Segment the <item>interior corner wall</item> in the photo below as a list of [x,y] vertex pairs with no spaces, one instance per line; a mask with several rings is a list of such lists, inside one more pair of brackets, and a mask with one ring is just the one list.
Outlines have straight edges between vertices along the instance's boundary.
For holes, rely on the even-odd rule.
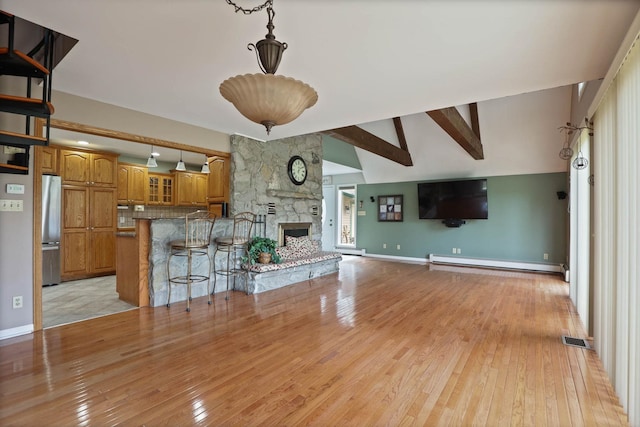
[[[566,256],[566,220],[568,199],[559,200],[556,191],[567,191],[566,173],[541,174],[487,177],[489,216],[488,220],[469,220],[459,228],[448,228],[438,220],[418,220],[418,205],[417,182],[357,185],[358,200],[363,200],[363,207],[357,218],[357,247],[371,254],[420,258],[424,259],[430,254],[450,255],[453,247],[462,249],[460,256],[467,257],[526,262],[563,264]],[[404,195],[404,218],[402,222],[377,222],[377,199],[378,195]],[[545,252],[550,259],[544,261]],[[374,197],[375,202],[370,202],[370,197]]]
[[[23,200],[23,212],[0,212],[0,339],[15,335],[31,332],[33,328],[33,272],[32,268],[33,260],[33,175],[0,174],[0,198],[4,199]],[[23,184],[25,189],[24,194],[10,194],[6,192],[7,184]],[[22,296],[23,308],[13,309],[11,299],[15,296]],[[29,170],[33,171],[33,157],[31,154]]]

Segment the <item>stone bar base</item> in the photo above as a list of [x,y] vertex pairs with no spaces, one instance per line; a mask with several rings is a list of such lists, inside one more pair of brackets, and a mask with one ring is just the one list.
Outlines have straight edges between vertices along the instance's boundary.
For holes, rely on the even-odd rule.
[[259,293],[284,287],[292,284],[302,282],[317,277],[338,272],[341,258],[332,259],[320,261],[309,264],[300,265],[267,272],[247,272],[248,280],[246,285],[241,279],[236,282],[236,290],[246,291],[246,286],[248,286],[248,293],[251,294]]

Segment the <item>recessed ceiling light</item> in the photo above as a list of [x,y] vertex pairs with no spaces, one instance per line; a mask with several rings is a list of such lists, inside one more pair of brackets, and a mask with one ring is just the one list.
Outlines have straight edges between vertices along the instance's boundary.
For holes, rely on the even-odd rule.
[[89,145],[89,142],[85,141],[81,141],[83,140],[77,142],[79,143],[77,144],[82,145]]

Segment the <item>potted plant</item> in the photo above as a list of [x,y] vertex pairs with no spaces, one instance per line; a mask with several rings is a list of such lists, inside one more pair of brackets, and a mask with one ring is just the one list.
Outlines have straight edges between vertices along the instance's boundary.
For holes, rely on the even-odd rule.
[[272,262],[277,264],[281,262],[280,256],[276,252],[277,242],[272,239],[264,237],[254,237],[249,243],[247,256],[243,257],[242,262],[248,262],[253,265],[257,262],[265,264]]

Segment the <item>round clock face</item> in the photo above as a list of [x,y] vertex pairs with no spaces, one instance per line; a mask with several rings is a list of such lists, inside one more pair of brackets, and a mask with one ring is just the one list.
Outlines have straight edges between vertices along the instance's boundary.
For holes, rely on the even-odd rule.
[[299,156],[292,156],[288,164],[288,173],[290,178],[294,184],[299,185],[303,184],[306,179],[307,175],[307,169],[306,164],[303,159]]

